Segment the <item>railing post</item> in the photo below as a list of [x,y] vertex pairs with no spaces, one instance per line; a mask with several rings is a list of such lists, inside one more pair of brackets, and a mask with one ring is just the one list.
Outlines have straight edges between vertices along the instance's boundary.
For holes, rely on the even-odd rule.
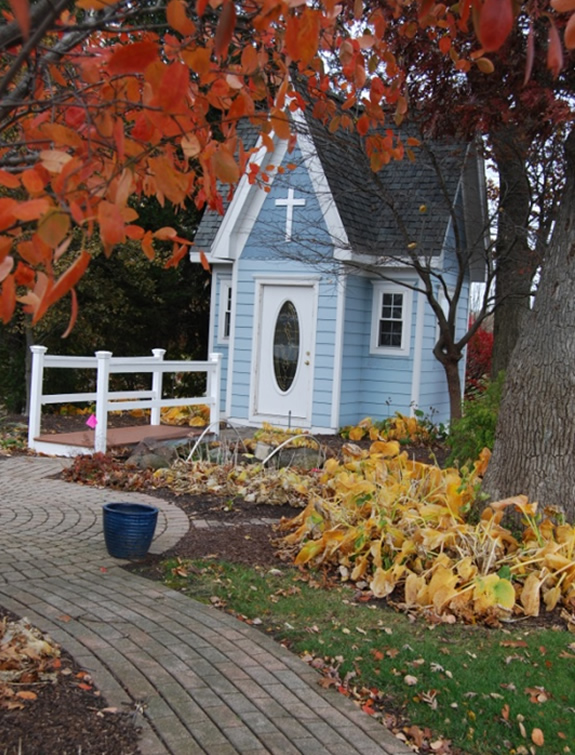
[[40,434],[41,424],[43,385],[44,357],[47,351],[47,347],[36,345],[32,345],[30,349],[32,353],[32,362],[30,392],[29,426],[28,429],[28,447],[33,449],[35,447],[34,440]]
[[[163,388],[163,372],[159,370],[154,370],[152,380],[153,401],[161,401]],[[161,407],[159,405],[151,408],[150,421],[150,425],[160,425],[161,419]],[[163,361],[166,350],[164,349],[153,349],[152,353],[155,359],[160,362]]]
[[219,434],[220,412],[221,360],[223,356],[219,353],[211,353],[209,356],[209,362],[213,365],[213,369],[208,372],[208,394],[210,402],[210,425],[212,425],[216,434]]
[[95,429],[94,448],[95,452],[106,453],[107,447],[107,434],[109,390],[109,380],[110,360],[112,356],[112,352],[106,351],[96,351],[95,355],[97,359],[96,416],[97,423]]

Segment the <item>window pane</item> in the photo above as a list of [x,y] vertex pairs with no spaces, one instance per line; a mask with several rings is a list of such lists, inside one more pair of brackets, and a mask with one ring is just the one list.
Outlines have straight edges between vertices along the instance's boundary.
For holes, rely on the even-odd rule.
[[292,301],[286,301],[282,306],[278,316],[275,328],[273,346],[273,362],[275,375],[278,386],[282,392],[287,392],[293,383],[297,370],[300,348],[300,328],[296,309]]
[[380,326],[379,346],[401,347],[402,333],[402,323],[398,321],[381,321]]

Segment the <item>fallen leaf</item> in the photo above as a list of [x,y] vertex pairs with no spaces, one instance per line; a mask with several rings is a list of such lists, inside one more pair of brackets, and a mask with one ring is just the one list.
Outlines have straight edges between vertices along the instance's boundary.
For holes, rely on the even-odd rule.
[[403,681],[409,686],[413,686],[417,684],[418,682],[418,678],[412,675],[405,675]]
[[538,746],[543,746],[544,742],[544,736],[542,730],[538,728],[534,728],[531,735],[531,738],[534,744]]
[[26,700],[35,700],[37,699],[37,695],[34,691],[23,690],[21,691],[16,692],[16,697]]

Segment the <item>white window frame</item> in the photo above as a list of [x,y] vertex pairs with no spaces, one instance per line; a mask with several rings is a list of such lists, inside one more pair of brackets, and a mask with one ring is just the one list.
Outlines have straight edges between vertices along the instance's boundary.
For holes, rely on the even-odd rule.
[[[401,285],[388,282],[374,282],[373,287],[372,315],[370,345],[370,353],[377,355],[401,357],[409,356],[411,343],[411,327],[413,303],[413,291]],[[379,346],[379,327],[381,319],[382,303],[383,294],[401,294],[403,298],[402,305],[402,334],[400,346]]]
[[[228,279],[220,281],[219,300],[218,336],[218,343],[229,343],[231,328],[231,321],[233,304],[232,281]],[[226,335],[226,314],[229,314],[229,330]]]

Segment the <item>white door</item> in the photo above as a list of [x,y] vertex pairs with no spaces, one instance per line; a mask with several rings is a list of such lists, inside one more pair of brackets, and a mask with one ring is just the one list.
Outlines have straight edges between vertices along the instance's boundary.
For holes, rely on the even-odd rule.
[[259,325],[255,356],[253,380],[253,418],[258,421],[268,421],[279,426],[306,427],[311,425],[313,379],[313,351],[315,340],[315,306],[316,290],[313,285],[297,285],[260,283],[259,288]]

